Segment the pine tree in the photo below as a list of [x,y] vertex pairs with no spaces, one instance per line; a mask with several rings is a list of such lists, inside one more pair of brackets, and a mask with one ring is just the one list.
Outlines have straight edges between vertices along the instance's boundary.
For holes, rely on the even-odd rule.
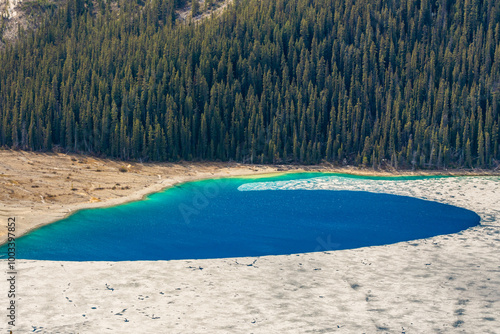
[[200,13],[200,5],[199,0],[192,0],[191,15],[193,17],[195,17],[199,15]]

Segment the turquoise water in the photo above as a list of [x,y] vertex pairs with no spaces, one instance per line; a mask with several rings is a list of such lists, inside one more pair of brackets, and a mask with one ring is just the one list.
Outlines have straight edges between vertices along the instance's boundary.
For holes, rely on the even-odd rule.
[[[344,182],[362,182],[370,180],[398,180],[419,179],[423,177],[389,178],[370,178],[312,173],[301,173],[254,179],[238,178],[207,180],[183,184],[149,196],[145,200],[108,208],[82,210],[59,222],[45,226],[17,240],[17,257],[23,259],[81,261],[171,260],[273,255],[345,249],[387,244],[458,232],[478,224],[480,219],[474,212],[443,204],[406,197],[357,191],[309,190],[265,190],[267,182],[286,181],[329,177]],[[260,191],[240,191],[258,184]],[[6,246],[0,247],[0,253],[5,258]]]

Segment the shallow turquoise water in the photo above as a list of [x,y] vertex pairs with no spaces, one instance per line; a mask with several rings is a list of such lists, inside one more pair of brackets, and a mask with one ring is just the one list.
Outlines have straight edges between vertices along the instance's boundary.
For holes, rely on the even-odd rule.
[[[280,190],[238,191],[250,183],[269,181],[282,181],[323,177],[343,178],[348,180],[397,180],[420,179],[424,177],[388,178],[369,178],[334,174],[302,173],[254,179],[238,178],[207,180],[183,184],[149,196],[146,200],[108,208],[82,210],[59,222],[45,226],[17,240],[17,257],[24,259],[81,261],[169,260],[273,255],[344,249],[386,244],[457,232],[478,224],[480,219],[474,212],[443,204],[406,197],[357,191],[309,190]],[[6,246],[0,247],[0,254],[5,258]]]

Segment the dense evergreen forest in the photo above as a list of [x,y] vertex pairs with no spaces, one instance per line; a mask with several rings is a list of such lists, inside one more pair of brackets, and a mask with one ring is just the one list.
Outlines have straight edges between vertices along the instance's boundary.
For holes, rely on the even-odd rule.
[[220,16],[194,23],[180,23],[175,17],[175,8],[184,5],[180,0],[122,1],[117,2],[70,0],[65,7],[53,13],[37,31],[25,33],[23,37],[0,53],[0,146],[33,150],[50,150],[55,148],[117,158],[155,161],[190,160],[229,160],[252,163],[316,163],[326,161],[378,167],[389,164],[401,168],[493,167],[499,165],[500,61],[500,1],[494,0],[237,0]]

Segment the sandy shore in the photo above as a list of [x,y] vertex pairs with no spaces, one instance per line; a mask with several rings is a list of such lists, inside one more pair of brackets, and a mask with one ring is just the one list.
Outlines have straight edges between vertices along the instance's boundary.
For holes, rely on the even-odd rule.
[[[500,221],[500,181],[498,177],[462,177],[398,182],[388,181],[360,184],[325,184],[324,188],[378,191],[427,199],[460,206],[477,212],[481,217],[481,225],[456,234],[383,246],[337,251],[253,258],[141,262],[63,262],[18,260],[18,296],[17,333],[127,333],[138,332],[161,333],[304,333],[308,332],[371,333],[375,332],[406,333],[457,332],[496,333],[500,323]],[[60,218],[77,209],[92,206],[112,205],[140,198],[146,194],[177,183],[201,178],[276,172],[285,169],[280,166],[246,166],[234,164],[126,164],[127,172],[120,172],[123,163],[77,156],[49,155],[7,151],[0,151],[1,220],[13,215],[19,218],[19,225],[24,231]],[[0,291],[8,291],[6,280],[1,279]],[[0,266],[8,267],[5,261],[0,261]],[[3,319],[0,329],[7,328]],[[328,170],[328,165],[317,169]],[[319,245],[328,245],[324,239]]]

